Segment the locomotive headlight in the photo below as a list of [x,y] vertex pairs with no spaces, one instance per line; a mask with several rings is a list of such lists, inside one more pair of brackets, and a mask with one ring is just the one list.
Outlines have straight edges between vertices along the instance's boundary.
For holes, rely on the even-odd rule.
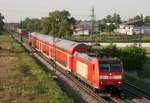
[[108,76],[100,76],[100,79],[108,79]]
[[115,75],[117,76],[113,76],[113,79],[122,79],[122,76],[120,75]]
[[120,80],[118,83],[119,84],[121,84]]

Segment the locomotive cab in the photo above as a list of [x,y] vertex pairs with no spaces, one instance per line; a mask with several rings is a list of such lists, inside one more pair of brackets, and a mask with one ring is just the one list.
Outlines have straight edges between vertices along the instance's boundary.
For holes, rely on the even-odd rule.
[[122,63],[119,59],[115,58],[110,58],[104,57],[106,58],[102,58],[99,62],[99,66],[101,67],[99,67],[100,75],[100,85],[102,89],[107,89],[118,88],[116,89],[120,90],[122,89],[123,81],[123,67]]

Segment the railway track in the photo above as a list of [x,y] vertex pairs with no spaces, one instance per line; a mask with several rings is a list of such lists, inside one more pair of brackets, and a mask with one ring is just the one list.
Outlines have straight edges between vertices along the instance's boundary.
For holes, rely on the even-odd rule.
[[146,103],[150,103],[150,93],[134,85],[130,82],[129,81],[125,81],[124,86],[125,84],[125,91],[131,94],[132,95],[136,98],[137,98],[137,96],[140,101],[141,102]]
[[[117,95],[112,94],[112,96],[108,96],[103,94],[97,93],[96,93],[91,89],[87,86],[84,85],[87,85],[83,83],[79,80],[65,72],[61,67],[57,65],[56,67],[57,71],[56,69],[55,73],[56,71],[58,75],[62,74],[69,78],[69,80],[70,80],[75,83],[77,87],[80,88],[85,91],[93,97],[98,101],[101,103],[136,103],[138,101],[140,103],[150,103],[150,102],[149,98],[150,100],[149,94],[148,94],[145,92],[141,93],[137,95],[137,92],[138,91],[139,93],[139,91],[142,92],[142,90],[141,90],[133,85],[132,85],[128,82],[125,83],[125,89],[119,96]],[[44,56],[40,52],[36,52],[36,55],[38,55],[44,60],[51,65],[53,65],[54,62],[50,61],[49,58],[48,58]],[[34,52],[31,54],[34,54],[36,50],[30,47],[25,42],[21,45],[25,46],[26,44],[26,47],[25,48],[29,50],[30,49],[29,53],[30,52]],[[15,37],[15,34],[14,37],[17,41],[21,43],[20,38],[21,37]],[[134,90],[133,91],[133,87],[135,89],[136,87],[136,91]],[[26,41],[25,37],[23,40]],[[140,101],[139,99],[140,97]],[[134,98],[136,99],[133,99]],[[137,99],[139,100],[136,100]]]
[[144,97],[148,99],[150,99],[150,92],[148,92],[136,86],[130,82],[129,81],[125,81],[126,88],[128,85],[128,87],[133,88],[135,88],[133,89],[137,91],[141,93],[140,94]]

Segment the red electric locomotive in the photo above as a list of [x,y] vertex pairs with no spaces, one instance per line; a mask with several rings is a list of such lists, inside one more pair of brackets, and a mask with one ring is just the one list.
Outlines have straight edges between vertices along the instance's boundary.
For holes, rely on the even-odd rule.
[[123,67],[122,63],[119,59],[115,58],[109,58],[106,56],[101,57],[91,56],[88,52],[89,49],[87,45],[80,43],[68,40],[57,38],[54,39],[54,38],[50,36],[44,35],[37,33],[34,32],[34,33],[29,34],[28,42],[34,47],[38,50],[40,51],[46,56],[51,59],[53,59],[55,58],[57,64],[63,68],[65,70],[73,74],[87,84],[93,88],[93,89],[100,90],[104,89],[108,87],[115,87],[119,89],[121,89],[123,84]]

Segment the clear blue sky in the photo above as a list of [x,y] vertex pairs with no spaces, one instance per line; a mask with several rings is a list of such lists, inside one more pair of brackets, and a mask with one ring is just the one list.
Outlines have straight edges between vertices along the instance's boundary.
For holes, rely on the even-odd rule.
[[27,17],[35,18],[39,17],[38,18],[47,16],[50,11],[58,10],[62,10],[64,9],[69,10],[72,16],[76,17],[78,19],[89,19],[89,16],[91,12],[90,10],[93,4],[95,7],[95,9],[96,19],[100,19],[104,17],[109,14],[113,14],[114,12],[118,13],[122,16],[123,20],[133,16],[137,14],[139,14],[143,13],[145,17],[145,15],[150,15],[150,0],[0,0],[0,11],[5,17],[5,21],[8,22],[19,22],[19,21],[24,19]]

